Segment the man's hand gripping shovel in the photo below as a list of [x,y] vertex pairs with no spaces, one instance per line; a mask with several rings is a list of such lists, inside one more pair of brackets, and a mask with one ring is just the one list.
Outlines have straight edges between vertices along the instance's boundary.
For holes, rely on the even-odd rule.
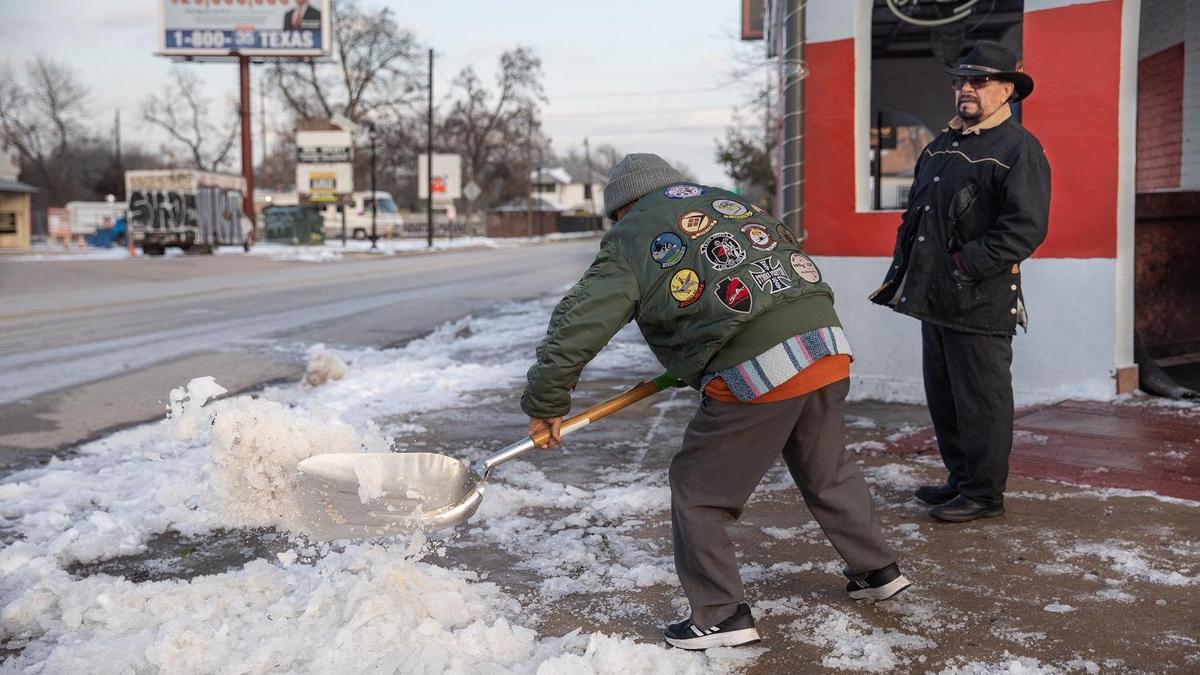
[[[296,474],[297,490],[310,534],[321,540],[393,535],[415,530],[434,530],[452,526],[468,519],[482,502],[486,480],[497,466],[521,456],[547,441],[551,431],[544,429],[485,458],[474,465],[438,453],[335,453],[315,455],[299,463]],[[662,390],[685,385],[668,372],[562,421],[560,434],[564,436]]]

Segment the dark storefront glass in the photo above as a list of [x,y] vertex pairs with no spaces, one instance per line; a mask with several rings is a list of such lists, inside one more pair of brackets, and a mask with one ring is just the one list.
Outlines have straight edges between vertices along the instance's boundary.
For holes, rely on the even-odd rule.
[[920,152],[954,115],[953,92],[942,66],[956,64],[978,40],[991,40],[1001,42],[1017,53],[1020,59],[1024,0],[875,0],[872,18],[871,93],[870,102],[871,149],[870,204],[875,209],[905,208],[915,165]]

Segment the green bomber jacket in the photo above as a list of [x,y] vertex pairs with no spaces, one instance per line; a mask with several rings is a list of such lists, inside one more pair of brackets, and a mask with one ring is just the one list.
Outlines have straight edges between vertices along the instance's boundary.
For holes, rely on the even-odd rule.
[[553,310],[546,335],[536,349],[536,363],[529,369],[521,406],[528,416],[546,418],[566,415],[570,407],[570,393],[585,366],[628,321],[635,320],[647,344],[664,367],[692,387],[700,388],[704,375],[752,359],[789,338],[817,328],[841,326],[833,306],[833,293],[792,232],[780,221],[728,191],[684,182],[647,194],[603,237],[598,254],[582,277]]

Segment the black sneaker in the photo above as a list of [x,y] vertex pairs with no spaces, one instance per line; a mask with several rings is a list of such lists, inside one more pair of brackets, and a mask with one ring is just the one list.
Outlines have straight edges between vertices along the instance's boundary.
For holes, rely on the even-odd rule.
[[884,568],[873,571],[858,579],[851,579],[846,587],[851,599],[863,599],[877,601],[887,600],[911,586],[911,582],[899,571],[898,564],[894,563]]
[[917,489],[914,494],[916,498],[930,505],[939,505],[950,501],[958,496],[958,488],[947,485],[932,486],[928,485]]
[[760,642],[760,637],[755,627],[750,608],[746,603],[741,603],[731,617],[708,629],[700,629],[689,619],[668,626],[664,631],[664,637],[667,643],[675,647],[690,650],[704,650],[709,648],[742,646]]

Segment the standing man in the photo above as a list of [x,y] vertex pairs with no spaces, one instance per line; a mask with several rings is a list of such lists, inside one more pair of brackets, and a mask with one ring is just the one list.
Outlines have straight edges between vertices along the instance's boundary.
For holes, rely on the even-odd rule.
[[622,326],[634,319],[652,350],[668,371],[705,394],[669,470],[675,567],[691,607],[691,617],[664,629],[666,642],[688,650],[740,645],[759,641],[726,526],[737,520],[754,488],[782,454],[810,510],[846,564],[850,597],[883,601],[911,585],[896,566],[896,555],[883,540],[865,481],[844,444],[843,402],[849,387],[850,348],[833,307],[833,294],[788,227],[727,191],[690,183],[656,154],[632,154],[612,170],[604,195],[606,214],[618,223],[601,241],[600,252],[580,281],[556,306],[520,403],[530,417],[529,434],[551,428],[550,448],[562,441],[558,432],[580,372]]
[[925,391],[941,455],[949,475],[944,485],[920,487],[915,497],[933,506],[929,515],[942,521],[961,522],[1002,515],[1013,433],[1014,407],[1011,381],[1012,341],[1016,326],[1028,327],[1018,267],[1046,237],[1050,196],[1050,169],[1039,141],[1012,117],[1010,103],[1027,98],[1035,86],[1031,77],[1019,71],[1014,53],[998,43],[980,41],[955,69],[947,69],[956,97],[957,118],[924,149],[917,163],[909,203],[898,232],[892,267],[870,300],[921,320]]

